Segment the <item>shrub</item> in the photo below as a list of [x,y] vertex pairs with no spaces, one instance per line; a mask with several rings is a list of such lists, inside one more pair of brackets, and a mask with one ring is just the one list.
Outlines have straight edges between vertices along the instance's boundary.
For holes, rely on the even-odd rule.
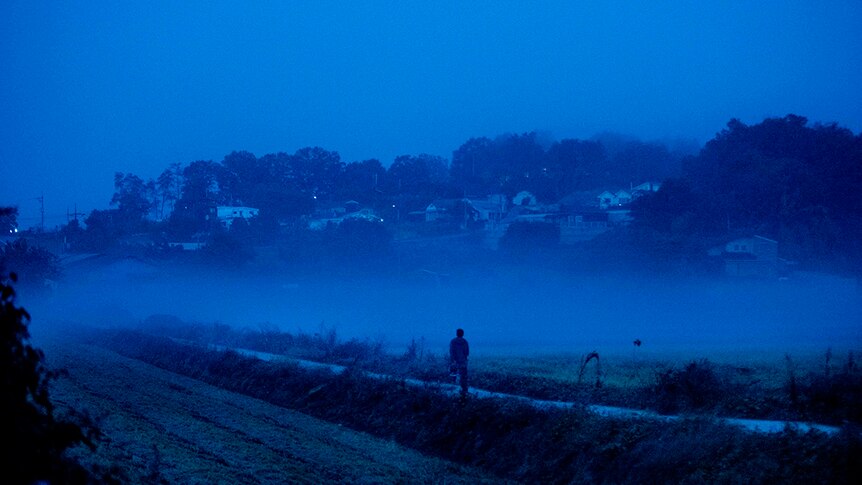
[[862,375],[856,366],[851,352],[846,363],[838,373],[832,373],[827,359],[827,367],[823,373],[812,373],[796,385],[797,399],[796,406],[807,417],[814,418],[824,417],[833,422],[840,422],[847,420],[857,423],[862,422]]
[[701,410],[718,402],[722,396],[724,386],[717,376],[711,363],[707,359],[691,362],[681,370],[670,369],[657,374],[653,392],[657,408],[661,413],[672,413],[683,411]]
[[541,252],[545,252],[558,246],[560,239],[560,230],[558,225],[546,222],[525,222],[519,221],[511,224],[499,242],[500,249],[509,254],[515,256],[520,256],[527,253]]
[[[91,428],[86,431],[77,424],[56,418],[48,390],[49,382],[59,375],[49,370],[43,365],[44,353],[29,344],[28,313],[14,304],[15,293],[11,286],[0,282],[0,372],[4,397],[0,401],[0,419],[2,423],[0,462],[3,479],[13,483],[34,483],[40,481],[55,483],[86,483],[91,480],[90,474],[80,465],[64,456],[65,450],[80,444],[94,448],[93,439],[98,431]],[[13,283],[17,278],[11,273],[10,279]]]
[[255,251],[231,233],[220,231],[213,234],[208,240],[206,245],[200,251],[200,257],[204,263],[223,268],[234,269],[241,267],[250,261],[255,257]]
[[58,279],[61,275],[59,260],[54,254],[40,247],[29,245],[25,239],[20,239],[0,245],[0,271],[6,271],[15,272],[20,278],[20,284],[34,288],[43,288],[52,281]]

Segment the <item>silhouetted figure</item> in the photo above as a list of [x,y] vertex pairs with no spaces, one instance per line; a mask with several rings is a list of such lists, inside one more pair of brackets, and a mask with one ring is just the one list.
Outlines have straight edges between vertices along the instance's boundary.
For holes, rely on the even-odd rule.
[[469,352],[469,345],[466,339],[463,338],[464,330],[459,328],[456,332],[456,337],[450,341],[450,363],[455,369],[459,378],[461,387],[461,395],[466,396],[468,388],[468,372],[467,368]]

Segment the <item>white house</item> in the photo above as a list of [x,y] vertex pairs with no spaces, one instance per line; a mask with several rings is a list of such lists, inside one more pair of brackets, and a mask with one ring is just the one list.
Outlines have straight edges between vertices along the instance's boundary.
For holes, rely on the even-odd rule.
[[356,219],[365,220],[371,222],[383,223],[383,219],[374,213],[372,209],[364,208],[339,217],[321,218],[313,219],[308,222],[308,227],[310,230],[321,231],[330,226],[337,226],[346,220]]
[[513,197],[512,204],[515,206],[533,206],[537,205],[537,200],[535,196],[531,193],[527,191],[521,191]]
[[216,217],[224,228],[229,229],[235,219],[241,218],[247,221],[259,215],[259,209],[249,207],[227,206],[216,206]]
[[171,248],[176,248],[181,249],[185,251],[194,251],[199,250],[206,246],[206,242],[172,242],[167,244]]
[[598,197],[598,206],[602,209],[607,209],[613,207],[618,207],[629,204],[633,199],[632,194],[625,190],[620,190],[616,192],[604,191]]
[[631,187],[631,192],[636,199],[639,196],[647,193],[654,192],[658,191],[662,184],[658,182],[645,182],[638,185]]
[[749,255],[755,259],[768,260],[772,261],[777,260],[777,241],[757,235],[754,236],[735,239],[726,243],[724,247],[724,252],[728,254]]
[[436,199],[425,208],[424,215],[426,223],[443,219],[458,220],[467,220],[487,222],[496,222],[501,220],[505,215],[508,208],[506,196],[502,194],[495,194],[482,199],[473,198],[451,199]]
[[495,194],[483,199],[476,199],[470,198],[466,199],[468,204],[475,210],[476,220],[483,221],[488,221],[495,222],[501,220],[505,215],[508,208],[506,196],[502,194]]
[[425,210],[425,222],[432,222],[442,220],[453,220],[458,219],[463,220],[469,217],[473,217],[472,213],[472,209],[467,203],[467,199],[436,199],[429,204]]
[[598,195],[598,207],[602,209],[625,206],[640,197],[644,195],[658,191],[662,184],[655,182],[645,182],[632,187],[628,190],[618,190],[614,192],[606,190]]
[[589,240],[609,230],[612,226],[608,211],[585,210],[587,211],[576,211],[560,214],[555,219],[560,228],[560,244],[572,244],[577,242]]
[[777,241],[756,235],[754,236],[735,239],[726,243],[720,252],[715,249],[711,250],[712,255],[717,253],[723,258],[725,273],[730,276],[751,277],[773,277],[779,274],[782,269],[782,261],[778,256],[778,245]]

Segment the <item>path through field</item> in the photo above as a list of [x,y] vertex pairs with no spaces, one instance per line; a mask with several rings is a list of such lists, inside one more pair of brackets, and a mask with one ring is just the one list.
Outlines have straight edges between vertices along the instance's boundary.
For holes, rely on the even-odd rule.
[[[839,432],[839,427],[809,422],[719,417],[717,419],[727,424],[740,427],[752,432],[776,433],[782,431],[788,426],[793,427],[802,432],[807,432],[813,429],[829,434],[833,434]],[[611,418],[636,419],[677,420],[684,417],[676,415],[662,415],[653,411],[591,404],[586,406],[588,410],[597,414]],[[519,400],[537,407],[552,408],[569,408],[577,404],[572,402],[540,400],[517,395],[495,392],[474,388],[470,388],[469,394],[482,398],[497,398]],[[323,367],[328,368],[335,372],[343,372],[346,368],[338,365],[324,364],[305,360],[289,359],[285,356],[243,349],[230,349],[246,355],[268,361],[289,360],[307,367]],[[440,388],[440,391],[454,396],[460,392],[460,386],[453,384],[447,384],[429,383]],[[420,387],[429,386],[427,382],[415,379],[404,379],[407,384]],[[373,377],[382,379],[391,378],[391,376],[376,374],[368,374]]]

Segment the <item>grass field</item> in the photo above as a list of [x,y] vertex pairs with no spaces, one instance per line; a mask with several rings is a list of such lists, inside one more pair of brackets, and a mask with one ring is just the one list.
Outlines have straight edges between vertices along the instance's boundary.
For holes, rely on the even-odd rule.
[[[602,363],[601,386],[597,388],[591,362],[581,376],[579,358],[571,355],[487,358],[474,361],[474,386],[519,394],[579,399],[584,403],[610,403],[616,399],[628,405],[641,404],[666,411],[674,409],[688,417],[674,421],[602,418],[576,406],[565,410],[540,409],[502,398],[457,400],[439,391],[432,382],[444,380],[440,358],[415,346],[396,356],[355,341],[341,342],[333,335],[254,334],[217,326],[204,329],[177,326],[174,332],[243,347],[278,347],[293,356],[314,356],[317,361],[348,364],[343,374],[253,358],[131,330],[102,330],[77,334],[98,346],[52,342],[46,349],[52,364],[67,367],[70,376],[59,383],[55,395],[65,406],[82,409],[95,417],[105,436],[97,454],[84,459],[122,468],[136,481],[155,483],[277,483],[281,482],[412,483],[503,482],[556,483],[856,483],[862,451],[858,422],[845,420],[838,435],[790,430],[772,434],[749,433],[709,418],[734,411],[728,406],[740,398],[723,395],[749,378],[748,388],[770,372],[721,362],[697,361],[679,365],[650,360]],[[779,371],[762,388],[779,394],[766,400],[750,390],[739,395],[767,407],[777,403],[789,414],[825,410],[812,407],[811,388],[825,371],[812,360],[813,381],[803,374],[810,370],[797,365],[797,404],[788,406],[790,396]],[[366,376],[364,371],[397,369],[400,377],[383,380]],[[410,375],[431,380],[426,388],[405,385],[401,379]],[[853,410],[844,402],[821,416],[836,416]],[[830,376],[858,376],[857,369],[840,369],[837,363]],[[859,392],[853,380],[843,392]],[[642,372],[641,381],[630,379],[630,372]]]
[[[691,413],[699,415],[820,422],[824,424],[862,423],[862,374],[853,352],[837,355],[827,348],[820,352],[790,354],[759,352],[714,353],[693,358],[687,355],[638,354],[638,349],[626,354],[595,354],[587,361],[588,354],[565,354],[481,355],[470,360],[471,385],[481,389],[542,399],[649,409],[663,413]],[[140,328],[148,332],[194,342],[240,348],[353,367],[367,371],[434,382],[445,381],[448,367],[445,355],[429,351],[422,341],[416,341],[400,352],[390,353],[378,343],[353,339],[342,341],[333,330],[311,334],[236,330],[224,324],[186,324],[178,320],[161,317],[143,323]]]

